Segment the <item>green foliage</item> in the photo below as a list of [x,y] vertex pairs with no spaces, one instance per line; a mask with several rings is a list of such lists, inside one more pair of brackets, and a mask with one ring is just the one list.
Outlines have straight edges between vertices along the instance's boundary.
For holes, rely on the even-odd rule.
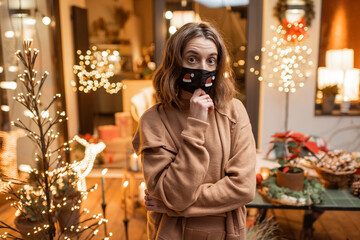
[[291,197],[295,197],[299,203],[299,198],[305,198],[307,203],[314,202],[312,203],[318,204],[322,201],[325,190],[322,186],[321,183],[317,182],[312,179],[309,179],[305,178],[304,183],[304,190],[302,191],[295,191],[288,188],[280,187],[276,184],[276,175],[270,175],[266,180],[262,181],[261,185],[268,187],[268,191],[266,193],[269,198],[273,198],[279,200],[281,200],[281,198],[284,194]]
[[35,189],[31,186],[27,186],[23,188],[22,188],[18,191],[16,195],[19,200],[20,201],[16,203],[22,215],[27,219],[33,222],[39,222],[44,221],[46,220],[46,216],[45,214],[47,207],[46,203],[46,199],[43,192],[39,186],[39,189]]
[[76,195],[78,193],[77,186],[77,182],[78,180],[77,175],[75,171],[71,169],[69,169],[62,177],[58,178],[56,182],[54,182],[54,186],[56,190],[55,198],[62,198]]
[[286,161],[282,159],[278,159],[278,162],[282,167],[286,166],[287,162]]
[[322,92],[323,96],[336,96],[339,92],[339,88],[336,84],[334,85],[329,85],[324,87],[320,89],[318,89]]
[[293,167],[295,168],[292,168],[293,173],[299,173],[305,171],[303,169],[298,167]]
[[310,141],[310,137],[307,136],[301,133],[288,131],[284,133],[277,133],[272,136],[272,139],[270,143],[273,144],[267,154],[268,156],[272,153],[274,153],[275,157],[280,165],[283,167],[288,166],[292,172],[294,168],[297,164],[297,160],[306,156],[312,155],[314,156],[319,150],[315,142],[314,141]]

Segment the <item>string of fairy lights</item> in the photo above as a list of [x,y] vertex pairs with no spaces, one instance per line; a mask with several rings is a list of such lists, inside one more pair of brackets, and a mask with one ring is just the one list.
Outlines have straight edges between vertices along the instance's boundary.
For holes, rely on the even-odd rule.
[[303,34],[297,35],[287,35],[283,26],[279,25],[278,27],[272,26],[270,27],[274,34],[272,39],[265,42],[265,46],[261,48],[262,53],[267,56],[261,67],[263,75],[258,77],[259,81],[267,83],[267,86],[275,88],[281,92],[290,92],[294,93],[298,87],[303,87],[306,80],[310,75],[313,66],[313,62],[308,60],[313,50],[307,46]]
[[[40,100],[42,95],[41,92],[48,74],[46,71],[38,81],[37,77],[37,72],[34,67],[39,51],[35,49],[31,49],[32,40],[24,40],[24,52],[18,51],[15,53],[19,60],[25,67],[23,74],[18,74],[18,81],[23,87],[24,92],[17,93],[19,94],[13,99],[27,109],[27,115],[36,125],[35,129],[29,127],[20,119],[11,122],[11,125],[19,128],[38,148],[39,152],[35,153],[35,162],[38,164],[36,168],[29,167],[27,173],[30,175],[23,180],[1,173],[0,182],[4,183],[0,188],[0,192],[7,195],[6,199],[11,202],[11,206],[15,208],[17,217],[30,217],[38,223],[37,226],[29,230],[10,228],[7,224],[0,220],[0,228],[11,230],[0,234],[0,238],[16,239],[11,231],[14,231],[24,236],[37,237],[41,234],[49,234],[50,239],[55,235],[56,229],[54,221],[52,218],[56,212],[66,205],[69,205],[72,201],[71,211],[80,211],[80,205],[83,200],[87,198],[88,194],[96,189],[98,185],[86,190],[86,184],[78,184],[88,173],[97,154],[104,149],[104,144],[88,144],[82,139],[78,137],[74,139],[85,145],[86,148],[84,160],[78,162],[68,163],[64,161],[65,152],[71,151],[70,145],[74,140],[70,140],[53,149],[50,147],[61,134],[53,130],[54,126],[64,121],[68,120],[65,111],[56,111],[53,117],[48,111],[61,96],[59,93],[55,95],[48,105]],[[81,233],[89,230],[91,235],[96,236],[99,232],[99,227],[107,223],[107,219],[105,219],[103,214],[98,214],[82,219],[82,222],[72,224],[69,228],[60,229],[62,235],[64,232],[71,233]],[[74,198],[70,196],[64,197],[56,204],[53,196],[60,192],[55,185],[62,186],[66,177],[73,179],[67,184],[75,191],[79,193],[79,198]],[[112,234],[105,233],[104,239],[109,239]],[[81,213],[91,213],[88,209],[84,208]],[[20,188],[14,188],[13,185],[18,185]]]
[[80,49],[77,52],[79,63],[73,66],[73,73],[78,77],[78,82],[72,80],[71,84],[73,87],[74,91],[81,91],[85,93],[95,92],[100,88],[104,88],[108,94],[114,94],[118,93],[121,89],[126,87],[120,82],[110,82],[109,79],[114,76],[114,69],[115,67],[114,62],[118,62],[121,58],[118,51],[112,51],[108,50],[102,51],[98,50],[96,46],[93,46],[91,50],[87,50],[84,54]]

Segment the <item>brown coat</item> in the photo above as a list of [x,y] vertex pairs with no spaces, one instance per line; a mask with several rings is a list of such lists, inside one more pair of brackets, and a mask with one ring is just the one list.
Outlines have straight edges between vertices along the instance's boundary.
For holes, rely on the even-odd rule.
[[205,216],[226,214],[226,240],[246,239],[246,212],[245,205],[253,200],[255,193],[255,165],[256,157],[255,144],[248,116],[242,103],[234,98],[228,108],[223,110],[215,109],[216,122],[218,126],[220,137],[223,160],[222,165],[223,178],[213,184],[203,184],[204,177],[208,169],[210,157],[203,145],[205,141],[205,133],[209,123],[189,117],[180,137],[173,134],[173,124],[167,120],[167,114],[173,114],[170,109],[165,110],[161,104],[157,104],[144,113],[140,121],[139,128],[133,140],[133,145],[136,153],[142,155],[145,181],[151,196],[162,200],[169,209],[167,215],[148,211],[148,239],[182,240],[187,217]]

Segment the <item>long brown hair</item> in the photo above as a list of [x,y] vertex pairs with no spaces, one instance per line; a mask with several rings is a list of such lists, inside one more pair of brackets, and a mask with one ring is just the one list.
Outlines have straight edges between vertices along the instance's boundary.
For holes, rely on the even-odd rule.
[[217,73],[216,80],[210,94],[217,108],[223,108],[232,99],[235,92],[234,81],[232,71],[230,65],[230,61],[226,47],[219,33],[210,24],[202,22],[203,23],[188,23],[183,26],[174,34],[168,39],[165,47],[162,61],[155,73],[153,79],[153,83],[156,93],[157,100],[167,106],[180,106],[180,100],[178,95],[179,89],[177,82],[181,72],[182,66],[182,57],[183,51],[188,42],[194,38],[201,37],[212,41],[216,46],[218,52],[217,63]]

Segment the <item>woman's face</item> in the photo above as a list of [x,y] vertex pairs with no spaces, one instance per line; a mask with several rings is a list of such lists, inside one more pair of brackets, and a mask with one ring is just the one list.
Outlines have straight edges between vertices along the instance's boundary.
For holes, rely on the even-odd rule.
[[182,66],[186,68],[197,69],[201,69],[209,71],[213,71],[216,70],[217,64],[217,60],[218,52],[216,46],[213,41],[206,39],[202,37],[198,37],[190,40],[185,47],[182,58]]

